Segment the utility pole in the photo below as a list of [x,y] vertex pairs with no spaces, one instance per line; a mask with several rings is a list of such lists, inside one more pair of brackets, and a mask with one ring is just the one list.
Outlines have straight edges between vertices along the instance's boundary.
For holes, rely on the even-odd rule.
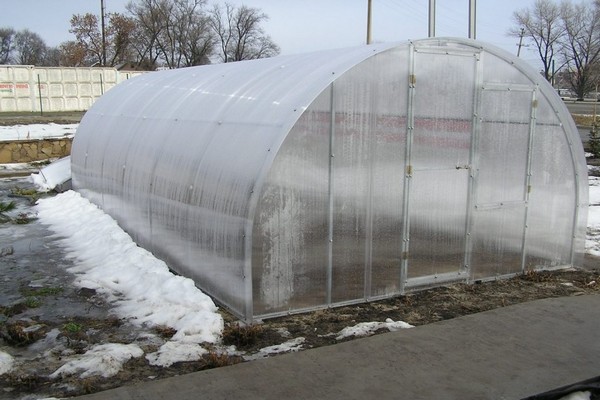
[[106,47],[105,26],[105,9],[104,0],[101,0],[101,23],[102,45],[102,66],[106,66]]
[[368,0],[368,4],[367,23],[367,34],[366,43],[367,45],[371,43],[371,29],[372,9],[372,0]]
[[469,30],[468,34],[470,39],[476,39],[476,0],[469,0]]
[[429,18],[428,23],[429,21],[428,28],[428,37],[435,37],[435,11],[436,6],[435,4],[435,0],[429,0]]
[[520,36],[519,41],[517,55],[518,58],[520,55],[521,47],[523,46],[522,44],[524,33],[524,28],[521,28]]

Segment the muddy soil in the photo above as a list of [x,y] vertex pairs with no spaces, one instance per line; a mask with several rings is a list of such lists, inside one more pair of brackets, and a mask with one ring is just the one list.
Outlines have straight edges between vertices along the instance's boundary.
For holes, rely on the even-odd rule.
[[[129,361],[119,374],[110,378],[92,377],[82,379],[77,376],[55,379],[48,378],[70,355],[83,353],[95,345],[106,343],[136,343],[147,353],[156,351],[161,342],[149,338],[149,333],[165,340],[175,333],[170,328],[158,327],[147,330],[135,327],[111,314],[111,309],[104,299],[92,290],[78,289],[72,283],[75,277],[65,271],[71,262],[47,229],[35,219],[33,204],[39,195],[34,193],[26,178],[0,179],[0,202],[16,201],[17,209],[11,212],[11,219],[0,224],[0,349],[15,358],[15,370],[0,376],[0,399],[13,399],[75,396],[139,382],[167,377],[241,362],[245,360],[264,356],[260,349],[302,337],[301,350],[339,343],[335,335],[344,328],[362,322],[385,321],[389,319],[421,325],[541,298],[600,293],[600,271],[593,266],[600,266],[600,260],[589,258],[590,270],[571,270],[548,272],[532,272],[510,279],[470,285],[456,284],[418,292],[392,299],[267,320],[262,324],[248,327],[240,326],[234,317],[222,310],[226,325],[221,345],[213,347],[207,355],[199,361],[178,363],[166,368],[152,366],[142,357]],[[236,352],[224,351],[226,346],[236,346]],[[384,329],[376,333],[388,332]]]
[[0,126],[6,126],[30,124],[45,124],[49,123],[64,124],[70,124],[79,123],[85,112],[83,111],[74,111],[72,112],[51,112],[39,113],[13,112],[15,113],[6,112],[0,113]]

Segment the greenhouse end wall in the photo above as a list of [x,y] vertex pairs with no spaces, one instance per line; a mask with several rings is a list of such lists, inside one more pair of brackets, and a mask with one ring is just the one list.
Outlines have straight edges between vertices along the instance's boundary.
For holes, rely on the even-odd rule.
[[386,44],[148,74],[117,86],[99,100],[84,117],[73,146],[73,186],[115,218],[140,244],[164,259],[175,270],[194,279],[197,285],[246,321],[295,312],[388,297],[449,282],[494,279],[528,270],[578,265],[582,260],[587,211],[587,169],[578,133],[563,103],[541,76],[513,56],[480,42],[438,37],[399,44]]

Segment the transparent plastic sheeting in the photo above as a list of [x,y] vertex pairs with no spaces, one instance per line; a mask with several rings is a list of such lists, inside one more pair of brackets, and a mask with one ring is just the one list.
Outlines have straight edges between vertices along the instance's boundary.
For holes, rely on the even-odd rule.
[[114,217],[137,241],[246,321],[306,310],[383,298],[447,282],[485,280],[533,269],[578,265],[582,261],[587,213],[587,169],[579,135],[563,103],[548,83],[520,60],[496,48],[471,40],[436,38],[396,44],[381,44],[315,53],[150,73],[119,84],[96,102],[82,120],[72,148],[73,187]]

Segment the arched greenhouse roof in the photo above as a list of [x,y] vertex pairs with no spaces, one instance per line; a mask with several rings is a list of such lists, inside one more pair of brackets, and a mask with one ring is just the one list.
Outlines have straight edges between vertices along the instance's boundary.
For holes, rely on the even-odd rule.
[[472,281],[516,274],[528,268],[551,268],[578,264],[582,258],[587,210],[587,170],[577,129],[557,94],[543,78],[520,60],[492,46],[464,39],[436,38],[401,43],[384,44],[150,73],[124,82],[103,95],[83,117],[72,148],[73,187],[109,213],[139,242],[245,320],[385,297],[449,281]]

